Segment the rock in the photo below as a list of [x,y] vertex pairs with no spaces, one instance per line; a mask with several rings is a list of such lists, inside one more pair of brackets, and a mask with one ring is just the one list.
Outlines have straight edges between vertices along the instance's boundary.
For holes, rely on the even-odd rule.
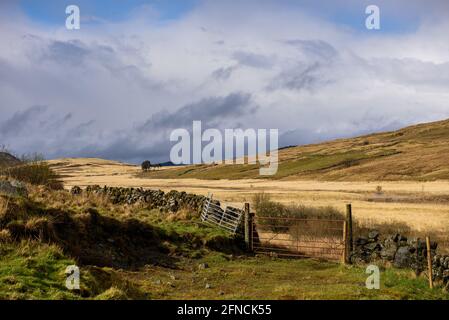
[[405,240],[400,240],[398,243],[399,246],[401,247],[405,247],[405,246],[409,247],[409,245],[407,241]]
[[358,237],[356,240],[356,246],[359,246],[364,245],[368,243],[368,239],[364,237]]
[[376,242],[374,242],[372,243],[367,244],[363,247],[366,249],[370,251],[380,250],[381,248],[380,244]]
[[446,256],[444,261],[444,265],[443,265],[445,269],[449,269],[449,256]]
[[398,268],[406,268],[411,266],[412,258],[411,260],[411,255],[409,247],[405,246],[401,247],[399,247],[395,254],[394,259],[393,265]]
[[19,181],[13,180],[10,181],[6,180],[0,180],[0,194],[1,194],[13,197],[26,197],[28,196],[28,192],[26,187],[25,184]]
[[435,255],[432,260],[433,264],[433,266],[438,267],[440,266],[440,262],[443,257],[439,255]]
[[397,245],[394,243],[388,243],[387,241],[387,245],[383,247],[380,253],[381,258],[388,261],[392,261],[394,259],[397,249]]
[[161,284],[161,280],[158,279],[153,282],[157,285],[160,285]]
[[209,268],[209,265],[206,263],[202,263],[198,265],[198,269],[200,269],[200,270]]
[[213,287],[208,283],[206,283],[205,288],[206,289],[210,289]]
[[379,236],[379,232],[377,230],[373,230],[368,233],[368,237],[369,239],[373,239],[377,241],[377,240]]
[[95,186],[88,186],[85,192],[98,194],[107,196],[113,204],[133,204],[138,202],[145,203],[149,209],[158,209],[161,213],[166,212],[171,212],[175,213],[181,209],[185,208],[197,213],[201,212],[206,197],[193,194],[189,194],[185,192],[180,192],[173,190],[167,193],[160,190],[145,190],[142,188],[137,188],[105,187],[102,188],[97,185]]

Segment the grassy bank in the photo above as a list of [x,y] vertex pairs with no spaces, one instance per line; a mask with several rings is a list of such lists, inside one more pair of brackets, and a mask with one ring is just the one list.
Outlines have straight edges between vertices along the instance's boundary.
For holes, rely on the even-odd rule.
[[[29,186],[30,192],[29,199],[10,199],[0,214],[0,298],[5,299],[448,299],[449,295],[440,289],[428,290],[426,277],[416,278],[411,271],[387,269],[381,272],[381,290],[367,290],[364,285],[367,275],[364,268],[314,260],[291,260],[248,255],[241,249],[239,241],[217,229],[203,225],[196,216],[184,211],[175,214],[149,210],[141,205],[113,205],[104,198],[93,195],[74,196],[65,191],[52,191],[44,188]],[[81,291],[70,291],[65,286],[65,270],[67,266],[77,264],[81,271]]]

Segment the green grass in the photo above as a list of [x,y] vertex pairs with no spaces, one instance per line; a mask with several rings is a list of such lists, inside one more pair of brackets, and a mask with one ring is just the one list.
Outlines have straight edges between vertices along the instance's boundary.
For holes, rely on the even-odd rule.
[[[158,261],[135,268],[120,267],[120,268],[79,265],[81,273],[81,288],[79,292],[69,291],[65,286],[65,270],[67,266],[77,264],[80,257],[75,254],[71,257],[59,247],[57,242],[51,245],[35,240],[0,242],[0,299],[449,299],[449,294],[438,288],[429,290],[426,277],[416,278],[410,270],[384,269],[381,274],[381,290],[367,290],[365,285],[367,275],[364,268],[308,259],[296,260],[247,255],[239,246],[239,242],[219,229],[203,225],[198,219],[161,213],[136,206],[127,214],[144,225],[151,225],[158,234],[153,238],[157,243],[138,252],[143,255],[157,254]],[[116,222],[109,221],[111,227],[105,237],[117,240],[124,234],[117,234],[117,223],[128,223],[125,217],[118,217]],[[16,200],[14,212],[22,205],[22,219],[29,215],[36,203]],[[69,213],[78,224],[86,220],[85,209],[82,205],[72,207],[73,212]],[[44,201],[35,210],[41,216],[47,214],[48,201]],[[140,238],[137,236],[126,240],[136,247]],[[98,207],[100,214],[111,217],[105,207]],[[56,212],[63,213],[65,209],[67,198]],[[210,267],[202,270],[197,266],[206,262]],[[114,210],[118,211],[124,207],[116,206]],[[97,251],[106,256],[109,252]],[[67,231],[59,235],[67,237]],[[105,245],[107,240],[99,238]],[[32,228],[39,228],[38,223]]]
[[[449,294],[439,289],[430,290],[425,278],[416,278],[408,271],[387,269],[381,273],[381,288],[377,290],[370,290],[366,288],[365,283],[367,275],[364,268],[360,267],[347,266],[309,259],[297,260],[280,259],[265,257],[254,257],[236,258],[221,254],[211,254],[201,260],[187,262],[178,269],[169,271],[159,268],[150,268],[134,278],[135,283],[153,293],[153,298],[158,299],[340,299],[449,299]],[[209,268],[200,270],[196,267],[200,262],[209,264]],[[206,289],[206,283],[211,287]]]
[[64,256],[62,252],[57,246],[40,244],[25,241],[18,244],[0,244],[0,253],[1,257],[0,264],[0,299],[79,299],[78,295],[66,289],[65,284],[66,277],[64,273],[67,266],[76,264],[74,260]]
[[[2,255],[0,262],[0,299],[7,299],[148,299],[332,299],[449,299],[449,294],[438,288],[430,290],[425,277],[416,278],[410,270],[382,269],[380,281],[382,287],[378,290],[368,290],[365,285],[367,275],[364,268],[308,259],[282,259],[263,256],[250,257],[229,254],[208,250],[199,258],[185,256],[179,260],[175,268],[147,266],[135,271],[119,270],[86,266],[81,266],[81,292],[68,291],[65,287],[65,269],[68,265],[76,264],[74,260],[65,256],[58,247],[34,242],[23,242],[19,244],[2,244],[0,248]],[[207,263],[209,267],[205,269],[198,268],[200,263]],[[190,228],[179,227],[187,232]],[[211,288],[206,288],[207,283]]]
[[260,176],[259,171],[259,165],[241,164],[212,166],[214,165],[197,165],[166,170],[145,172],[139,174],[140,177],[153,178],[195,178],[212,180],[221,179],[269,178],[274,179],[279,179],[294,175],[317,173],[337,168],[346,168],[360,164],[363,161],[372,160],[378,158],[392,155],[398,153],[393,149],[383,149],[372,152],[368,149],[361,151],[357,150],[329,153],[303,153],[299,159],[281,161],[276,174],[272,176]]

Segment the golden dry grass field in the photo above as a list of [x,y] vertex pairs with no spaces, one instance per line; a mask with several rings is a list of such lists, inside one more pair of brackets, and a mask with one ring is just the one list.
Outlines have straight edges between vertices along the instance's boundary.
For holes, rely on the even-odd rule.
[[[369,226],[377,224],[397,222],[406,223],[417,235],[432,234],[443,240],[449,232],[449,181],[418,182],[414,181],[383,181],[379,182],[343,181],[283,180],[245,179],[237,180],[230,180],[222,179],[218,180],[184,179],[152,179],[139,177],[140,167],[113,161],[98,159],[62,159],[49,161],[52,167],[62,175],[66,188],[70,188],[75,185],[82,187],[93,184],[114,186],[152,188],[167,191],[172,189],[206,195],[211,191],[217,199],[238,205],[251,201],[254,194],[262,192],[269,193],[272,199],[283,203],[299,203],[312,206],[332,206],[344,211],[345,203],[353,203],[353,216],[363,224]],[[377,192],[378,185],[382,187],[382,193]],[[170,170],[165,167],[159,170]]]

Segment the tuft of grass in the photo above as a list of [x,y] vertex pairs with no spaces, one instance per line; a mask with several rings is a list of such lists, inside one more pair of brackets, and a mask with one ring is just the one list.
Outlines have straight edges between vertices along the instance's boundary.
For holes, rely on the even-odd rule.
[[65,286],[65,270],[67,266],[75,264],[75,260],[65,257],[60,248],[54,245],[47,245],[32,241],[23,241],[19,243],[0,243],[0,255],[3,257],[0,260],[0,299],[77,299],[81,297],[74,292],[68,290]]

